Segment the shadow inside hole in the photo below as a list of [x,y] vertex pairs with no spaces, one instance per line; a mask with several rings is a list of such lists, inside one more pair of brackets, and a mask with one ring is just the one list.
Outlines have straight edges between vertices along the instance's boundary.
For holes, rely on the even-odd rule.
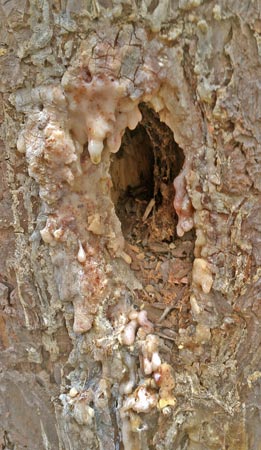
[[158,114],[142,102],[139,107],[142,113],[142,120],[133,132],[127,129],[123,137],[120,151],[112,156],[110,172],[113,184],[111,195],[114,203],[116,212],[121,222],[123,235],[128,242],[132,243],[141,242],[144,246],[149,241],[155,241],[172,242],[176,236],[177,217],[173,206],[174,194],[173,180],[179,173],[184,162],[184,155],[182,150],[174,140],[173,133],[167,125],[160,121]]

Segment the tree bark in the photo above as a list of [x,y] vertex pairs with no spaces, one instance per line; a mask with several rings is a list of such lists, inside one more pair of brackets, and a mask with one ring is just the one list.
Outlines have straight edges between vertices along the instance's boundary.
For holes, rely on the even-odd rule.
[[261,109],[260,82],[261,28],[260,5],[258,1],[151,0],[19,1],[2,2],[0,36],[1,135],[0,262],[0,346],[1,354],[0,443],[2,449],[127,450],[149,449],[164,450],[260,450],[261,369],[260,322],[260,183]]

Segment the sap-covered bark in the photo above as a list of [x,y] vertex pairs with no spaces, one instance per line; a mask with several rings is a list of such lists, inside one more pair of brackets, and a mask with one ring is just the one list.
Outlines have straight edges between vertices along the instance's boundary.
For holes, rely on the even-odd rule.
[[[90,2],[44,3],[7,2],[2,6],[0,35],[1,113],[3,147],[1,151],[1,302],[0,333],[2,381],[0,442],[3,448],[57,449],[99,448],[113,450],[123,441],[124,449],[241,449],[254,450],[259,448],[260,380],[260,176],[260,12],[258,2],[225,1],[213,2],[190,0],[131,3],[103,1]],[[166,194],[178,230],[172,242],[149,242],[150,253],[123,237],[112,197],[111,152],[118,152],[126,127],[133,129],[141,121],[140,102],[147,104],[172,131],[175,142],[184,152],[184,167]],[[150,267],[150,282],[138,270],[135,254]],[[155,233],[157,223],[151,224],[157,211],[151,202],[145,219]],[[191,259],[182,262],[184,248],[193,247],[195,241],[193,269]]]

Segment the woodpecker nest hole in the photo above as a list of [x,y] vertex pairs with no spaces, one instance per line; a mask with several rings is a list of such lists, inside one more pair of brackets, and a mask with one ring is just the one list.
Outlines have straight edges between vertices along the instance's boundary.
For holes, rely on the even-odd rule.
[[144,104],[140,104],[143,119],[134,131],[126,130],[120,150],[112,157],[111,174],[113,183],[112,196],[117,214],[121,222],[123,235],[129,243],[134,244],[138,241],[145,245],[154,241],[158,241],[170,243],[175,239],[176,235],[175,231],[177,220],[173,204],[174,194],[173,180],[181,170],[184,160],[184,153],[174,140],[172,131],[161,121],[156,113]]
[[[185,311],[189,312],[189,287],[192,267],[194,244],[194,234],[193,230],[187,233],[181,238],[177,237],[176,229],[177,217],[173,204],[175,191],[173,181],[181,171],[185,158],[182,150],[175,141],[173,133],[167,125],[160,121],[158,114],[142,102],[139,106],[142,116],[142,120],[133,132],[127,129],[123,137],[121,147],[118,153],[112,155],[110,171],[113,185],[111,194],[117,216],[120,220],[123,234],[126,242],[126,251],[132,258],[131,268],[135,271],[144,288],[141,301],[152,304],[155,310],[155,300],[158,307],[157,313],[150,311],[150,318],[157,320],[163,314],[160,310],[171,305],[183,313],[177,315],[184,318],[180,321],[174,314],[177,327],[184,326],[190,321]],[[173,327],[169,320],[173,314],[169,314],[161,323]],[[182,289],[184,294],[181,299],[179,294]]]

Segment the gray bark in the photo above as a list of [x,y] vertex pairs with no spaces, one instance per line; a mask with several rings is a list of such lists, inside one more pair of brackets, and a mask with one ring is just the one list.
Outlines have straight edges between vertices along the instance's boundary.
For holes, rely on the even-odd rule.
[[0,20],[1,154],[0,240],[1,244],[0,283],[0,444],[2,449],[83,449],[261,450],[260,410],[261,406],[260,327],[260,192],[261,100],[260,91],[261,21],[259,1],[150,0],[20,1],[2,2]]

